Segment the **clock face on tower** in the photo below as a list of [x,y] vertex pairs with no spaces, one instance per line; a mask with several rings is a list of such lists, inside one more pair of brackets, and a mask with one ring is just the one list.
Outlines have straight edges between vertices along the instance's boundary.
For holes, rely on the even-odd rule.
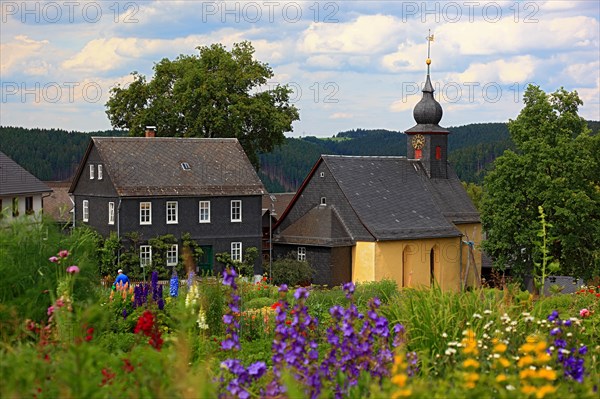
[[423,135],[419,134],[413,136],[411,141],[413,148],[418,150],[422,149],[425,143],[425,138]]

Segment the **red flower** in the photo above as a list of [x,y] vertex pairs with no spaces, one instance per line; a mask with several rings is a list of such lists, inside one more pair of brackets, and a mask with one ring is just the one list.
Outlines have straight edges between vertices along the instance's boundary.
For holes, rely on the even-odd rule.
[[276,310],[274,309],[281,308],[283,306],[282,303],[278,302],[275,302],[272,306],[271,304],[271,309]]
[[145,336],[150,337],[149,344],[156,349],[160,350],[164,341],[162,340],[160,331],[158,330],[158,326],[154,323],[155,319],[153,314],[149,311],[146,310],[138,320],[134,332],[135,334],[142,332]]
[[112,381],[116,375],[116,373],[113,373],[110,369],[104,368],[101,371],[103,375],[102,383],[99,385],[103,386],[108,385],[112,385]]
[[134,367],[131,363],[129,359],[126,358],[122,360],[124,361],[123,369],[125,372],[130,373],[134,371]]

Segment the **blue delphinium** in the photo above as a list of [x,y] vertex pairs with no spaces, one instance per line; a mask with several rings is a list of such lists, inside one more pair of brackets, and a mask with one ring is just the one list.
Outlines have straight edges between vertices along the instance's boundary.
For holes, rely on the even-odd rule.
[[568,337],[568,334],[564,334],[572,325],[572,320],[561,320],[558,311],[554,310],[548,318],[556,327],[553,327],[550,332],[551,336],[555,337],[553,344],[553,348],[548,349],[548,353],[552,355],[555,354],[558,361],[563,367],[564,377],[582,383],[584,379],[585,371],[583,356],[587,353],[587,348],[584,344],[578,348],[575,343],[570,348],[568,341],[562,336]]
[[[243,399],[249,398],[250,394],[247,389],[257,380],[261,378],[267,371],[266,363],[260,361],[256,362],[245,368],[240,360],[228,358],[221,363],[221,368],[229,373],[226,375],[233,377],[227,380],[223,373],[220,378],[220,397],[235,397]],[[223,316],[223,320],[226,325],[226,338],[221,343],[221,348],[225,351],[241,349],[238,332],[240,327],[238,319],[240,310],[239,311],[240,298],[237,294],[237,285],[235,279],[237,275],[234,269],[228,269],[224,271],[223,280],[223,284],[230,287],[230,293],[227,313]]]
[[172,297],[176,297],[178,296],[179,284],[179,280],[176,272],[174,271],[170,280],[169,295]]

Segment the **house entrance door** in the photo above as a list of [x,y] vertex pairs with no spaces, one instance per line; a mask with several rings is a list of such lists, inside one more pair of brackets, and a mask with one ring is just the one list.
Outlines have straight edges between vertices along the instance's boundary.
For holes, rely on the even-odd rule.
[[198,272],[200,275],[212,273],[213,269],[213,251],[212,246],[200,246],[203,252],[202,256],[198,259]]

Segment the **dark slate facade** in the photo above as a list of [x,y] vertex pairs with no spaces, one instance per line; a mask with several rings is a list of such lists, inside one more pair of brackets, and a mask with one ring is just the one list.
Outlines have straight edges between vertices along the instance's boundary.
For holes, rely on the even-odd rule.
[[[260,251],[262,238],[261,205],[264,188],[248,159],[236,139],[128,138],[103,138],[93,137],[70,188],[75,204],[75,224],[86,223],[93,227],[103,236],[107,236],[113,231],[122,237],[131,232],[138,232],[143,245],[148,239],[167,234],[172,234],[179,239],[183,233],[190,233],[192,239],[200,245],[208,258],[203,261],[214,268],[216,253],[231,251],[231,242],[242,243],[242,254],[249,247],[255,247]],[[151,224],[142,224],[140,218],[140,206],[142,202],[151,202]],[[167,202],[177,202],[177,223],[167,223]],[[210,205],[210,222],[200,222],[200,201],[208,201]],[[231,221],[231,201],[241,201],[241,221]],[[83,201],[88,201],[89,208],[88,222],[83,221]],[[109,202],[114,203],[114,223],[109,223]],[[260,257],[255,264],[255,272],[260,273]],[[94,169],[94,179],[90,178],[90,164]],[[102,165],[102,180],[98,177],[99,165]]]

